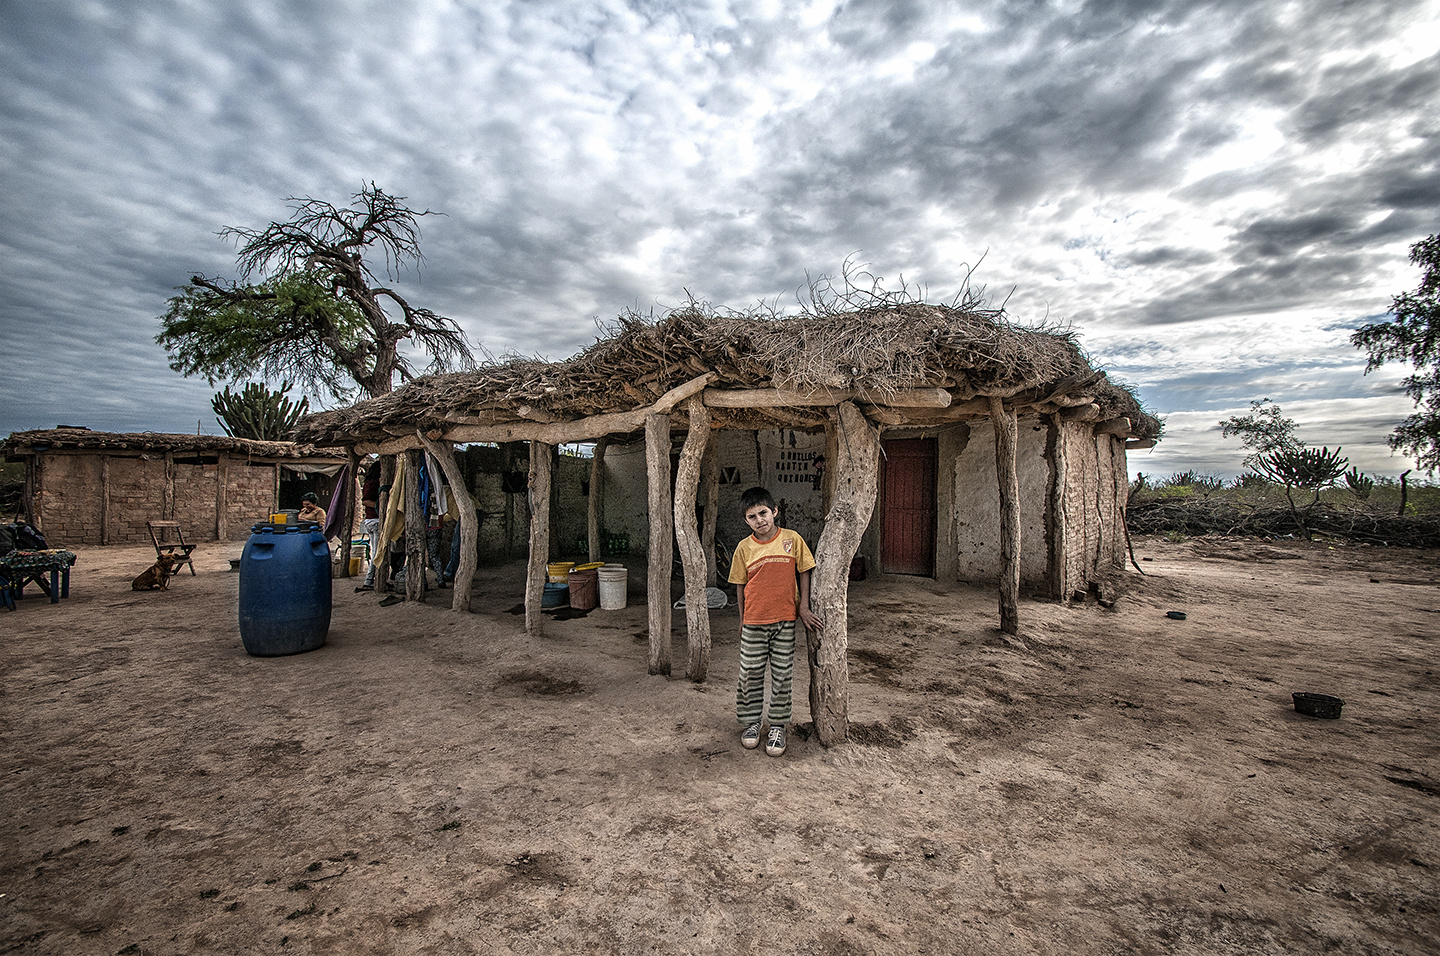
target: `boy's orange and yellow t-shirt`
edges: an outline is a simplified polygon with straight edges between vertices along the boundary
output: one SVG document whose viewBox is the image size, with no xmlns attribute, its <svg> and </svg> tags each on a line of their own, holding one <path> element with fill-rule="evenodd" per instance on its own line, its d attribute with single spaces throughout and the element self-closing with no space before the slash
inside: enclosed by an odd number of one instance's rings
<svg viewBox="0 0 1440 956">
<path fill-rule="evenodd" d="M 734 553 L 728 579 L 730 583 L 744 585 L 744 617 L 742 623 L 750 626 L 796 620 L 798 612 L 798 593 L 797 574 L 815 568 L 813 556 L 800 535 L 793 530 L 781 528 L 773 539 L 761 543 L 752 534 L 740 542 Z"/>
</svg>

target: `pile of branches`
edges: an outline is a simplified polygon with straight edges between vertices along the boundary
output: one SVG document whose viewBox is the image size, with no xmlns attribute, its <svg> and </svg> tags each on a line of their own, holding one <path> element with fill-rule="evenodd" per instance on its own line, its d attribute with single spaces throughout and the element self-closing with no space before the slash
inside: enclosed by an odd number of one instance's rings
<svg viewBox="0 0 1440 956">
<path fill-rule="evenodd" d="M 1440 516 L 1381 514 L 1360 509 L 1341 509 L 1324 502 L 1299 510 L 1298 515 L 1287 507 L 1256 507 L 1240 505 L 1222 498 L 1212 499 L 1189 496 L 1132 500 L 1127 510 L 1127 528 L 1132 534 L 1245 535 L 1272 539 L 1319 536 L 1363 543 L 1422 548 L 1440 548 Z"/>
</svg>

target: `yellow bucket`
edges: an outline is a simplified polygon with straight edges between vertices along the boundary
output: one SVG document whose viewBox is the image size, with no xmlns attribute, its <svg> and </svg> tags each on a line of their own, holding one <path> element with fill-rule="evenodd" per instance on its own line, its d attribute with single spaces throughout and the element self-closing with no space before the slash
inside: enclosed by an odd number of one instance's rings
<svg viewBox="0 0 1440 956">
<path fill-rule="evenodd" d="M 575 562 L 556 562 L 547 564 L 548 577 L 550 583 L 561 584 L 567 584 L 569 570 L 574 567 Z"/>
<path fill-rule="evenodd" d="M 283 513 L 271 513 L 270 520 L 272 524 L 286 524 L 288 519 L 288 515 L 282 512 Z"/>
</svg>

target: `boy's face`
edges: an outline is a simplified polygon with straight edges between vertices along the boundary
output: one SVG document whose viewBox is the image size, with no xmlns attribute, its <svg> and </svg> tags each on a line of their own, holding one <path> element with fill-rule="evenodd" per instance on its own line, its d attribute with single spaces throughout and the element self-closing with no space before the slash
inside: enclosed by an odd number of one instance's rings
<svg viewBox="0 0 1440 956">
<path fill-rule="evenodd" d="M 757 539 L 766 540 L 773 535 L 775 528 L 776 513 L 767 505 L 761 504 L 748 509 L 744 515 L 745 520 Z"/>
</svg>

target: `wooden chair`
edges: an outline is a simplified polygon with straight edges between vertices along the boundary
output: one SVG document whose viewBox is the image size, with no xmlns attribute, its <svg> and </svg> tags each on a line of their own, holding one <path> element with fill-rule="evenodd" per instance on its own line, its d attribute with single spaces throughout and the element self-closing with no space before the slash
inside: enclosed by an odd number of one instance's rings
<svg viewBox="0 0 1440 956">
<path fill-rule="evenodd" d="M 192 576 L 197 576 L 191 555 L 196 545 L 186 543 L 179 521 L 170 520 L 147 520 L 147 526 L 158 558 L 166 554 L 171 554 L 175 559 L 171 573 L 177 573 L 182 566 L 189 565 Z M 165 530 L 173 530 L 179 543 L 162 543 L 160 539 L 165 537 Z"/>
</svg>

